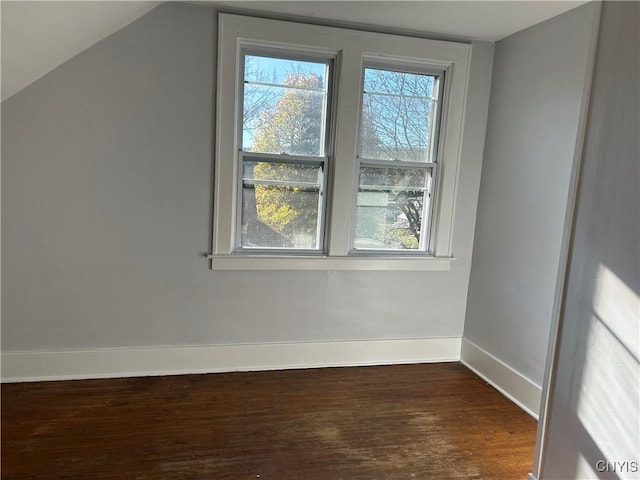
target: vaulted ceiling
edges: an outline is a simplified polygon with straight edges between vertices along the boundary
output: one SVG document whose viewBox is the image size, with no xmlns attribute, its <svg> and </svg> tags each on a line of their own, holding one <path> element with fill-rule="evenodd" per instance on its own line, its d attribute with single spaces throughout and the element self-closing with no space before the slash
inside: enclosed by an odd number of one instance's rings
<svg viewBox="0 0 640 480">
<path fill-rule="evenodd" d="M 280 1 L 276 2 L 254 1 L 226 1 L 193 3 L 217 5 L 225 9 L 237 9 L 252 12 L 266 12 L 362 25 L 405 32 L 420 32 L 471 40 L 497 41 L 515 32 L 545 20 L 584 3 L 584 1 L 519 1 Z M 11 96 L 77 54 L 140 17 L 162 2 L 147 1 L 1 1 L 2 100 Z"/>
</svg>

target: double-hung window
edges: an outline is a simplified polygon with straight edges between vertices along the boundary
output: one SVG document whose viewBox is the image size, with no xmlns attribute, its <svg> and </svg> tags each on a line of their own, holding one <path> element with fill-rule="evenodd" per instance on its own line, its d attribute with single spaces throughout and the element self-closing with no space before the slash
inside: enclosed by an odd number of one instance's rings
<svg viewBox="0 0 640 480">
<path fill-rule="evenodd" d="M 435 156 L 437 142 L 436 127 L 439 119 L 438 102 L 443 73 L 372 64 L 364 63 L 364 69 L 359 131 L 359 147 L 357 167 L 359 178 L 354 229 L 353 247 L 355 251 L 375 250 L 397 252 L 408 251 L 429 252 L 430 206 L 436 167 Z"/>
<path fill-rule="evenodd" d="M 240 53 L 243 74 L 242 89 L 242 147 L 239 151 L 237 183 L 240 196 L 237 206 L 237 222 L 235 234 L 236 252 L 307 253 L 322 252 L 324 243 L 326 174 L 328 166 L 327 145 L 330 118 L 329 93 L 333 59 L 274 51 L 258 54 L 242 49 Z"/>
<path fill-rule="evenodd" d="M 448 269 L 452 253 L 453 220 L 470 51 L 470 45 L 223 14 L 220 14 L 216 114 L 216 142 L 212 268 L 229 269 Z"/>
</svg>

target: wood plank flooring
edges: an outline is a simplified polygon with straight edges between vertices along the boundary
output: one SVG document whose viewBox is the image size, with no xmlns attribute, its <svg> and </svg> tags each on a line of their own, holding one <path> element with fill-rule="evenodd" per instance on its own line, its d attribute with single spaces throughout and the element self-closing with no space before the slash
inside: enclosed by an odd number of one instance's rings
<svg viewBox="0 0 640 480">
<path fill-rule="evenodd" d="M 537 422 L 459 363 L 338 368 L 13 384 L 2 384 L 1 479 L 149 479 L 276 480 L 524 479 L 531 469 Z"/>
</svg>

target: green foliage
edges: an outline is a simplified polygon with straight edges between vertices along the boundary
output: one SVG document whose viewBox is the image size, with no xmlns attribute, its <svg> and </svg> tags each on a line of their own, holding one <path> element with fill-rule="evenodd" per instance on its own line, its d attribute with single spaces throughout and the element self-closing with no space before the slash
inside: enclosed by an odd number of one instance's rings
<svg viewBox="0 0 640 480">
<path fill-rule="evenodd" d="M 385 243 L 389 244 L 400 243 L 403 249 L 417 249 L 419 245 L 418 239 L 414 233 L 410 229 L 405 229 L 391 228 L 387 227 L 385 233 L 386 238 Z"/>
<path fill-rule="evenodd" d="M 315 156 L 320 155 L 320 135 L 323 107 L 323 97 L 313 90 L 287 89 L 272 109 L 268 109 L 262 112 L 261 125 L 253 138 L 252 150 L 263 152 Z M 319 195 L 317 191 L 293 186 L 273 186 L 257 185 L 255 189 L 256 207 L 259 219 L 285 236 L 294 244 L 296 237 L 315 237 L 317 226 L 318 204 Z M 265 180 L 318 183 L 318 168 L 284 163 L 259 162 L 254 169 L 255 177 Z M 319 75 L 297 71 L 289 73 L 284 80 L 285 85 L 293 87 L 316 88 L 321 87 L 322 81 Z"/>
</svg>

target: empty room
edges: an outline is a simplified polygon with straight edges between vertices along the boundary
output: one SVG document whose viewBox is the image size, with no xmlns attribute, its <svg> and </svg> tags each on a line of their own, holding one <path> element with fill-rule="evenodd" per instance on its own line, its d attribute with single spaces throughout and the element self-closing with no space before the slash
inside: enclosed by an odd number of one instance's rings
<svg viewBox="0 0 640 480">
<path fill-rule="evenodd" d="M 1 1 L 1 479 L 234 479 L 317 480 L 485 479 L 640 479 L 640 2 L 531 1 Z"/>
</svg>

